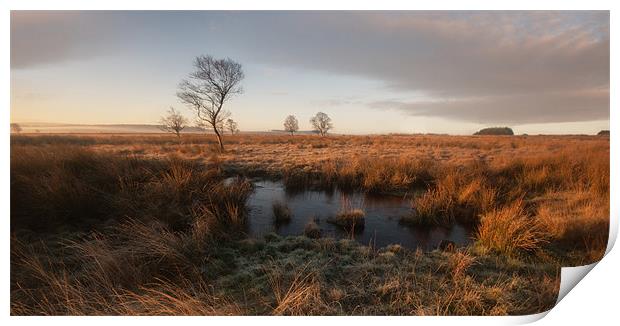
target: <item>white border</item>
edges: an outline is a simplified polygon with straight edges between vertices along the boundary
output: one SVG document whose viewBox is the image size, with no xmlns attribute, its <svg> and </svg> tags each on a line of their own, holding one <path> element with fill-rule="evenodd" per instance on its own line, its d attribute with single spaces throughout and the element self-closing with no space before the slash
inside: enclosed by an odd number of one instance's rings
<svg viewBox="0 0 620 326">
<path fill-rule="evenodd" d="M 81 325 L 85 322 L 94 325 L 108 325 L 112 322 L 124 324 L 143 322 L 156 325 L 168 325 L 171 321 L 187 323 L 258 323 L 281 325 L 299 324 L 316 326 L 316 323 L 352 323 L 364 325 L 374 325 L 385 322 L 391 325 L 402 325 L 421 322 L 435 324 L 451 324 L 455 322 L 470 324 L 510 324 L 531 322 L 544 317 L 547 313 L 532 316 L 518 317 L 305 317 L 292 319 L 288 317 L 253 317 L 249 319 L 242 317 L 152 317 L 142 318 L 118 317 L 91 318 L 85 317 L 9 317 L 9 207 L 9 156 L 10 58 L 10 10 L 98 10 L 102 9 L 129 10 L 208 10 L 290 10 L 313 9 L 343 10 L 347 9 L 368 10 L 507 10 L 515 9 L 526 10 L 611 10 L 611 57 L 618 52 L 614 37 L 619 34 L 615 23 L 617 2 L 592 0 L 588 1 L 487 1 L 477 0 L 469 1 L 447 0 L 439 3 L 383 0 L 379 2 L 370 0 L 350 1 L 317 0 L 289 1 L 265 0 L 261 1 L 241 0 L 222 2 L 214 2 L 191 0 L 164 1 L 158 0 L 131 1 L 123 0 L 93 1 L 67 0 L 4 0 L 0 5 L 3 9 L 0 14 L 2 25 L 1 42 L 5 45 L 0 53 L 2 63 L 2 84 L 5 96 L 1 97 L 5 108 L 0 127 L 1 139 L 0 145 L 4 154 L 1 164 L 3 172 L 0 201 L 4 211 L 1 228 L 4 236 L 2 244 L 2 259 L 4 263 L 0 269 L 3 293 L 1 303 L 4 310 L 3 319 L 15 323 L 57 324 L 61 325 L 74 324 Z M 613 246 L 618 228 L 618 205 L 611 200 L 611 234 L 607 255 L 574 290 L 542 319 L 540 323 L 564 323 L 577 324 L 597 322 L 608 322 L 617 318 L 619 254 L 609 251 Z M 618 174 L 614 168 L 619 166 L 617 147 L 619 126 L 617 114 L 611 109 L 610 121 L 611 133 L 611 187 L 612 199 L 617 192 Z M 617 66 L 611 61 L 611 86 L 617 73 Z M 615 93 L 612 87 L 610 95 L 610 107 L 615 108 Z"/>
</svg>

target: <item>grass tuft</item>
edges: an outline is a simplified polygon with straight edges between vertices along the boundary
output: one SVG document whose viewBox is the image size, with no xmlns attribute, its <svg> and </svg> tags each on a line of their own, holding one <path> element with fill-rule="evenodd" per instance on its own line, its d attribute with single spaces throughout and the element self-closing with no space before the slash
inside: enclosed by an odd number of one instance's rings
<svg viewBox="0 0 620 326">
<path fill-rule="evenodd" d="M 275 223 L 285 223 L 290 221 L 292 216 L 291 212 L 288 206 L 281 202 L 277 201 L 272 204 L 272 209 Z"/>
<path fill-rule="evenodd" d="M 526 213 L 524 207 L 522 199 L 517 201 L 505 207 L 493 211 L 484 215 L 481 220 L 476 236 L 479 243 L 486 248 L 504 254 L 511 256 L 522 254 L 531 253 L 541 249 L 544 244 L 548 243 L 549 233 L 541 222 Z"/>
<path fill-rule="evenodd" d="M 304 235 L 309 238 L 316 239 L 320 238 L 321 236 L 321 230 L 318 224 L 313 220 L 311 220 L 305 225 L 304 230 Z"/>
</svg>

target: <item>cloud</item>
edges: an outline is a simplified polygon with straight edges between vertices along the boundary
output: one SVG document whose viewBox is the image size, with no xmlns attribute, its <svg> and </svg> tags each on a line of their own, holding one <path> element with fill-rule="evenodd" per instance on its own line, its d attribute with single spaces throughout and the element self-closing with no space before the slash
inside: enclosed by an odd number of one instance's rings
<svg viewBox="0 0 620 326">
<path fill-rule="evenodd" d="M 609 119 L 609 107 L 610 103 L 608 90 L 592 90 L 580 92 L 540 93 L 524 95 L 511 95 L 441 100 L 405 102 L 396 100 L 378 101 L 367 103 L 370 107 L 378 109 L 396 109 L 415 116 L 438 116 L 455 120 L 479 123 L 518 124 L 558 122 L 570 122 L 600 120 Z"/>
<path fill-rule="evenodd" d="M 296 14 L 271 17 L 270 24 L 255 16 L 247 23 L 252 25 L 252 39 L 245 39 L 246 50 L 253 49 L 253 58 L 275 64 L 283 64 L 335 74 L 357 76 L 381 81 L 393 91 L 429 98 L 427 102 L 404 101 L 398 108 L 411 114 L 480 122 L 545 122 L 584 121 L 609 118 L 609 64 L 610 45 L 608 12 L 537 12 L 421 13 L 417 12 Z M 276 32 L 268 28 L 273 25 L 286 26 L 286 32 Z"/>
<path fill-rule="evenodd" d="M 79 60 L 83 60 L 104 55 L 113 55 L 136 49 L 138 45 L 147 43 L 167 45 L 163 37 L 170 37 L 171 25 L 175 24 L 175 20 L 165 21 L 166 16 L 174 15 L 178 21 L 182 15 L 169 12 L 150 11 L 146 12 L 133 11 L 11 11 L 11 69 L 25 69 Z M 185 19 L 185 24 L 192 23 L 193 19 Z M 147 52 L 141 55 L 152 55 Z"/>
<path fill-rule="evenodd" d="M 349 97 L 331 98 L 311 101 L 312 104 L 319 106 L 323 106 L 334 107 L 347 105 L 364 104 L 364 103 L 359 96 L 347 96 Z"/>
<path fill-rule="evenodd" d="M 88 15 L 83 13 L 24 11 L 12 11 L 11 16 L 11 68 L 26 68 L 74 59 L 83 59 L 97 54 L 104 49 L 95 41 L 102 36 L 102 30 L 87 19 Z M 89 39 L 93 41 L 83 42 Z"/>
<path fill-rule="evenodd" d="M 246 22 L 254 32 L 244 39 L 257 58 L 276 64 L 287 64 L 322 70 L 326 72 L 360 76 L 383 81 L 390 87 L 400 90 L 424 92 L 430 96 L 482 96 L 531 92 L 601 87 L 609 84 L 609 17 L 607 13 L 548 13 L 544 12 L 522 13 L 399 13 L 392 13 L 357 13 L 293 14 L 272 17 L 268 23 L 259 16 Z M 285 28 L 286 32 L 273 32 L 273 24 Z"/>
<path fill-rule="evenodd" d="M 212 52 L 216 49 L 246 63 L 296 68 L 332 74 L 351 76 L 382 82 L 388 91 L 402 94 L 402 100 L 389 105 L 410 114 L 483 122 L 539 122 L 584 121 L 609 118 L 609 79 L 610 49 L 609 11 L 534 12 L 405 12 L 169 12 L 147 13 L 142 12 L 92 13 L 12 13 L 11 32 L 11 68 L 22 68 L 125 50 L 139 43 L 149 45 L 153 54 L 158 46 L 171 49 L 203 46 L 200 51 Z M 334 106 L 349 101 L 344 93 L 343 98 L 330 100 Z M 407 99 L 409 93 L 428 100 Z M 380 107 L 379 102 L 388 100 L 378 98 L 371 106 Z"/>
</svg>

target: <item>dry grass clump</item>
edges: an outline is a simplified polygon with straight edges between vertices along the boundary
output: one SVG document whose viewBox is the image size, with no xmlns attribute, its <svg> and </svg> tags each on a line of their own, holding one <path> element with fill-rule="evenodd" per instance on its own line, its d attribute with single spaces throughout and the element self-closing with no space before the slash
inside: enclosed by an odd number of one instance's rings
<svg viewBox="0 0 620 326">
<path fill-rule="evenodd" d="M 194 229 L 183 232 L 174 232 L 159 222 L 153 221 L 149 224 L 133 220 L 110 228 L 104 233 L 96 233 L 84 239 L 66 241 L 58 255 L 45 244 L 34 246 L 26 245 L 13 237 L 11 243 L 11 294 L 12 300 L 11 313 L 19 315 L 175 315 L 233 314 L 238 311 L 232 303 L 226 299 L 213 294 L 199 269 L 201 258 L 207 255 L 210 242 L 208 231 L 197 224 Z"/>
<path fill-rule="evenodd" d="M 357 189 L 373 193 L 396 193 L 405 192 L 415 187 L 421 187 L 431 183 L 434 165 L 431 161 L 425 160 L 389 159 L 378 160 L 368 157 L 358 157 L 354 159 L 343 159 L 324 162 L 321 167 L 321 173 L 326 183 L 333 184 L 345 189 Z"/>
<path fill-rule="evenodd" d="M 320 238 L 321 236 L 321 230 L 318 224 L 313 220 L 311 220 L 305 225 L 304 230 L 304 235 L 309 238 L 316 239 Z"/>
<path fill-rule="evenodd" d="M 401 221 L 412 224 L 427 225 L 450 225 L 454 223 L 455 215 L 455 207 L 453 199 L 453 193 L 448 189 L 444 183 L 441 183 L 434 188 L 430 189 L 421 196 L 415 197 L 412 201 L 412 205 L 415 210 L 415 214 L 401 218 Z"/>
<path fill-rule="evenodd" d="M 52 227 L 67 226 L 75 223 L 88 224 L 107 219 L 108 212 L 116 205 L 107 194 L 120 192 L 117 182 L 118 173 L 123 174 L 127 181 L 141 178 L 137 173 L 132 174 L 128 172 L 134 163 L 131 159 L 121 160 L 115 157 L 109 157 L 110 160 L 105 160 L 102 155 L 75 147 L 61 146 L 50 146 L 46 148 L 35 148 L 13 147 L 11 151 L 11 187 L 12 227 L 25 228 L 36 230 L 44 230 Z M 150 168 L 156 168 L 154 163 Z"/>
<path fill-rule="evenodd" d="M 460 169 L 448 168 L 442 171 L 444 175 L 437 180 L 434 186 L 430 187 L 425 193 L 412 199 L 412 206 L 414 213 L 401 219 L 402 222 L 421 225 L 436 225 L 449 226 L 457 222 L 472 224 L 477 223 L 479 214 L 489 211 L 496 205 L 496 190 L 489 186 L 486 175 L 487 171 L 480 169 L 487 168 L 474 164 Z"/>
<path fill-rule="evenodd" d="M 449 256 L 448 263 L 448 267 L 451 273 L 454 280 L 457 281 L 464 277 L 466 273 L 472 265 L 476 262 L 476 258 L 470 254 L 465 251 L 460 250 L 454 252 L 454 254 Z"/>
<path fill-rule="evenodd" d="M 493 211 L 482 216 L 481 221 L 476 236 L 477 240 L 483 246 L 494 251 L 511 256 L 518 254 L 531 253 L 539 249 L 548 242 L 549 237 L 549 233 L 541 222 L 533 217 L 527 214 L 524 208 L 522 199 L 509 205 Z"/>
<path fill-rule="evenodd" d="M 240 232 L 244 232 L 247 224 L 246 202 L 253 190 L 253 186 L 251 182 L 242 178 L 237 178 L 227 184 L 221 182 L 211 185 L 206 191 L 207 196 L 206 201 L 193 205 L 192 216 L 205 218 L 211 222 L 218 231 L 218 234 L 232 235 Z"/>
<path fill-rule="evenodd" d="M 275 304 L 271 313 L 274 315 L 298 315 L 321 314 L 324 303 L 321 296 L 321 286 L 315 274 L 311 271 L 307 271 L 307 266 L 303 266 L 292 273 L 292 277 L 287 278 L 281 267 L 274 264 L 270 264 L 264 269 L 275 300 Z"/>
<path fill-rule="evenodd" d="M 335 217 L 328 218 L 327 222 L 334 224 L 350 232 L 355 232 L 363 230 L 365 223 L 365 213 L 363 209 L 358 207 L 354 207 L 354 206 L 349 197 L 342 195 L 341 202 L 341 208 Z"/>
<path fill-rule="evenodd" d="M 242 314 L 242 311 L 235 302 L 232 302 L 228 299 L 212 294 L 210 287 L 206 282 L 190 282 L 186 280 L 180 284 L 163 281 L 156 285 L 142 288 L 138 291 L 128 291 L 119 295 L 118 301 L 118 305 L 114 306 L 113 315 L 130 316 L 136 315 L 143 316 L 216 316 L 227 315 L 232 316 Z"/>
<path fill-rule="evenodd" d="M 288 206 L 280 201 L 277 201 L 272 204 L 272 209 L 275 223 L 282 223 L 289 222 L 291 219 L 292 215 L 290 210 Z"/>
<path fill-rule="evenodd" d="M 341 227 L 348 230 L 353 229 L 360 229 L 364 227 L 365 221 L 365 212 L 361 209 L 354 209 L 346 211 L 341 211 L 333 218 L 328 219 L 328 222 L 332 223 Z"/>
<path fill-rule="evenodd" d="M 156 218 L 180 227 L 189 223 L 188 217 L 197 206 L 227 205 L 231 207 L 244 203 L 251 189 L 249 184 L 236 184 L 226 187 L 221 186 L 223 176 L 219 171 L 202 164 L 173 157 L 160 160 L 138 159 L 134 157 L 95 152 L 80 147 L 68 146 L 49 146 L 45 148 L 29 147 L 13 147 L 11 153 L 11 227 L 45 232 L 60 228 L 88 229 L 112 219 L 117 219 L 126 216 Z"/>
<path fill-rule="evenodd" d="M 432 181 L 433 163 L 429 160 L 387 159 L 377 160 L 370 157 L 357 157 L 342 159 L 336 158 L 319 162 L 315 169 L 301 171 L 296 168 L 285 169 L 283 176 L 283 181 L 288 188 L 314 187 L 328 188 L 336 186 L 342 189 L 359 190 L 371 193 L 405 193 L 413 188 L 425 186 Z"/>
<path fill-rule="evenodd" d="M 589 191 L 578 191 L 574 192 L 554 192 L 536 200 L 536 218 L 541 221 L 549 232 L 552 242 L 562 247 L 581 252 L 576 262 L 578 264 L 587 264 L 601 259 L 607 247 L 609 228 L 609 196 L 603 197 Z"/>
</svg>

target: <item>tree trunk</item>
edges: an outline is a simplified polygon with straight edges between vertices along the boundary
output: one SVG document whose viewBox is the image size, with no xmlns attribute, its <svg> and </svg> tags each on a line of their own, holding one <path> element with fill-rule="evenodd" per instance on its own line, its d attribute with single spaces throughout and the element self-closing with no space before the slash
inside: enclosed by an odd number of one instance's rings
<svg viewBox="0 0 620 326">
<path fill-rule="evenodd" d="M 216 126 L 213 126 L 213 128 L 218 140 L 220 151 L 220 152 L 224 152 L 224 147 L 223 143 L 222 138 Z"/>
</svg>

